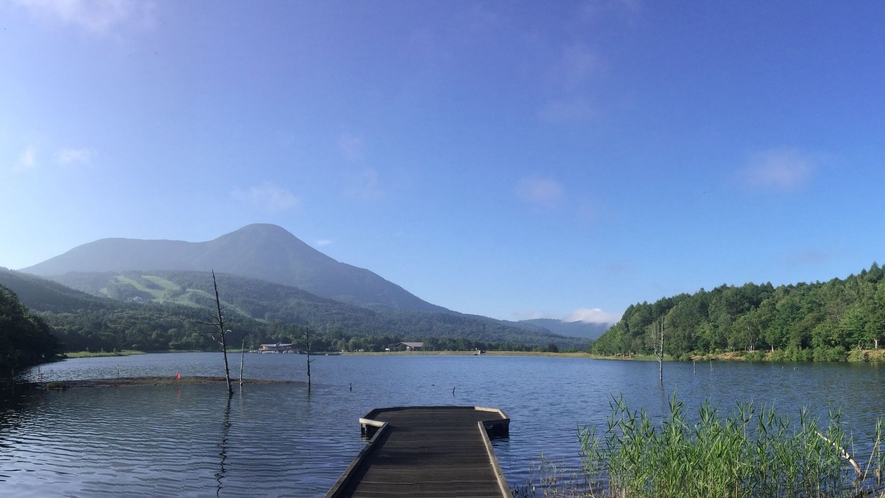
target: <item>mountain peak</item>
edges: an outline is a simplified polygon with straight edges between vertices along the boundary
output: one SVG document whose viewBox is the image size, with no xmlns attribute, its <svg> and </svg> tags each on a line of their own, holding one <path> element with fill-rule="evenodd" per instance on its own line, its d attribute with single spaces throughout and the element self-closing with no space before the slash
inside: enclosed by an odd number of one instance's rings
<svg viewBox="0 0 885 498">
<path fill-rule="evenodd" d="M 443 308 L 428 303 L 368 270 L 341 263 L 314 249 L 280 226 L 256 222 L 207 242 L 190 242 L 165 240 L 103 239 L 79 246 L 61 255 L 20 271 L 45 276 L 60 275 L 70 272 L 117 272 L 159 270 L 215 271 L 250 277 L 304 289 L 315 294 L 344 302 L 366 306 L 380 306 L 419 311 L 448 311 Z"/>
<path fill-rule="evenodd" d="M 226 235 L 243 234 L 265 234 L 269 235 L 271 234 L 296 238 L 295 236 L 284 228 L 278 225 L 266 223 L 254 223 L 245 226 Z"/>
</svg>

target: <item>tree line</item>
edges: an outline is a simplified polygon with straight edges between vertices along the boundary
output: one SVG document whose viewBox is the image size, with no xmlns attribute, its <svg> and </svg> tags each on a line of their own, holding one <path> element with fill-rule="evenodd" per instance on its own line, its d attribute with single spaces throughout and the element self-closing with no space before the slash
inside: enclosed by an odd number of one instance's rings
<svg viewBox="0 0 885 498">
<path fill-rule="evenodd" d="M 605 355 L 653 354 L 656 341 L 655 330 L 661 323 L 665 331 L 664 353 L 678 359 L 690 359 L 693 355 L 728 352 L 741 352 L 750 358 L 796 361 L 845 361 L 851 353 L 878 348 L 885 336 L 885 272 L 876 262 L 869 269 L 843 279 L 833 279 L 827 282 L 803 283 L 775 287 L 770 283 L 760 285 L 749 283 L 739 287 L 723 285 L 712 290 L 663 298 L 653 303 L 645 302 L 629 306 L 621 320 L 598 339 L 592 348 L 595 353 Z"/>
<path fill-rule="evenodd" d="M 314 351 L 383 351 L 392 344 L 405 341 L 422 341 L 429 351 L 462 350 L 533 350 L 584 349 L 586 341 L 519 329 L 491 319 L 453 313 L 417 312 L 362 308 L 319 297 L 298 289 L 229 275 L 219 276 L 219 287 L 226 312 L 225 321 L 230 330 L 229 344 L 255 350 L 261 343 L 300 343 L 309 323 Z M 14 289 L 30 308 L 33 315 L 42 318 L 67 351 L 122 351 L 217 350 L 217 343 L 206 338 L 208 312 L 214 305 L 211 276 L 207 273 L 189 272 L 157 272 L 176 283 L 175 287 L 164 291 L 163 295 L 176 299 L 156 302 L 146 299 L 156 297 L 147 293 L 141 302 L 121 301 L 88 294 L 55 282 L 22 273 L 0 269 L 0 282 Z M 93 291 L 114 282 L 113 291 L 131 295 L 130 285 L 106 274 L 80 274 L 72 277 L 87 283 Z M 127 275 L 127 282 L 137 282 L 143 289 L 158 290 L 156 282 L 138 275 Z"/>
<path fill-rule="evenodd" d="M 184 351 L 217 349 L 217 344 L 205 337 L 207 315 L 205 309 L 158 305 L 148 303 L 115 310 L 82 311 L 71 313 L 40 312 L 67 351 L 111 352 L 124 350 L 157 351 L 179 350 Z M 374 334 L 353 333 L 325 325 L 315 326 L 310 324 L 313 351 L 379 352 L 396 343 L 412 341 L 423 342 L 425 351 L 505 350 L 510 351 L 560 351 L 556 343 L 540 344 L 486 341 L 464 337 L 449 337 L 394 334 L 390 333 Z M 229 343 L 235 347 L 244 344 L 247 349 L 257 349 L 260 344 L 281 342 L 294 344 L 305 350 L 307 345 L 301 344 L 308 326 L 277 321 L 269 323 L 231 314 L 226 321 L 230 330 Z"/>
<path fill-rule="evenodd" d="M 0 284 L 0 375 L 12 374 L 14 369 L 56 359 L 62 352 L 62 346 L 52 329 L 44 320 L 30 312 L 19 300 L 16 294 L 4 286 Z"/>
</svg>

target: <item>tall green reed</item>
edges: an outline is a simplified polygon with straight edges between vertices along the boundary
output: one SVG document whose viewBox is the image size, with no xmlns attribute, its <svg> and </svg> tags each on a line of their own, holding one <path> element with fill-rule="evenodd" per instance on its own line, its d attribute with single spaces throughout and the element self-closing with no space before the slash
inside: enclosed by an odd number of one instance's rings
<svg viewBox="0 0 885 498">
<path fill-rule="evenodd" d="M 831 411 L 825 428 L 803 408 L 796 424 L 767 405 L 739 404 L 733 413 L 723 417 L 708 401 L 701 406 L 695 423 L 689 423 L 684 414 L 684 403 L 674 395 L 669 402 L 669 416 L 656 426 L 644 410 L 631 410 L 622 397 L 612 399 L 610 406 L 612 412 L 602 433 L 587 427 L 579 428 L 584 470 L 589 478 L 586 496 L 659 497 L 821 497 L 871 495 L 882 495 L 881 469 L 885 468 L 885 456 L 880 448 L 885 432 L 885 422 L 877 421 L 875 441 L 865 467 L 856 472 L 848 464 L 846 448 L 852 447 L 851 438 L 842 430 L 840 411 Z"/>
</svg>

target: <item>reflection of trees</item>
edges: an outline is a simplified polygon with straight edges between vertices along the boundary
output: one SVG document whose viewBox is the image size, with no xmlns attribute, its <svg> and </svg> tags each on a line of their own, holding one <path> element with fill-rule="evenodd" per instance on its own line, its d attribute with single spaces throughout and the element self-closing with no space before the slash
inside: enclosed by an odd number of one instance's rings
<svg viewBox="0 0 885 498">
<path fill-rule="evenodd" d="M 22 383 L 16 384 L 12 381 L 0 383 L 0 429 L 17 424 L 35 415 L 35 404 L 43 400 L 43 391 L 35 383 Z"/>
<path fill-rule="evenodd" d="M 219 445 L 220 449 L 219 454 L 221 458 L 220 463 L 220 470 L 215 475 L 217 484 L 216 489 L 216 496 L 221 496 L 222 482 L 225 476 L 226 472 L 227 446 L 231 424 L 230 420 L 231 402 L 231 397 L 228 395 L 226 402 L 222 424 L 222 434 L 221 441 Z"/>
</svg>

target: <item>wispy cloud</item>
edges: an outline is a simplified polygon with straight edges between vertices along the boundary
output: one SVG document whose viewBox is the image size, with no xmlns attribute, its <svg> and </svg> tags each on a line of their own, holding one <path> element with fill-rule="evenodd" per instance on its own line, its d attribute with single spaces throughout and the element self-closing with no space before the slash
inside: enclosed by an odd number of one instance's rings
<svg viewBox="0 0 885 498">
<path fill-rule="evenodd" d="M 752 154 L 748 162 L 739 172 L 739 176 L 743 184 L 751 188 L 782 191 L 793 191 L 806 185 L 814 172 L 815 166 L 812 160 L 799 150 L 788 148 L 782 148 L 757 152 Z"/>
<path fill-rule="evenodd" d="M 605 266 L 605 271 L 610 274 L 617 275 L 623 275 L 635 273 L 636 269 L 634 265 L 629 263 L 613 263 Z"/>
<path fill-rule="evenodd" d="M 596 50 L 583 43 L 577 43 L 562 48 L 559 60 L 551 70 L 551 74 L 553 78 L 550 95 L 538 110 L 538 117 L 544 121 L 555 122 L 580 121 L 592 115 L 593 111 L 588 101 L 588 94 L 591 90 L 590 83 L 592 79 L 600 70 L 602 63 L 602 58 Z"/>
<path fill-rule="evenodd" d="M 18 160 L 13 166 L 13 171 L 23 171 L 33 169 L 37 164 L 37 152 L 34 146 L 30 146 L 20 153 Z"/>
<path fill-rule="evenodd" d="M 245 190 L 241 189 L 237 189 L 231 192 L 231 196 L 238 201 L 260 209 L 273 212 L 286 210 L 297 207 L 300 203 L 300 199 L 287 190 L 270 183 L 266 183 L 260 186 L 254 186 Z"/>
<path fill-rule="evenodd" d="M 332 244 L 332 241 L 328 239 L 319 239 L 315 241 L 315 245 L 319 247 L 323 247 Z"/>
<path fill-rule="evenodd" d="M 362 160 L 364 151 L 365 143 L 363 138 L 358 135 L 347 133 L 343 133 L 339 138 L 338 143 L 339 149 L 344 157 L 347 161 L 356 162 Z"/>
<path fill-rule="evenodd" d="M 574 11 L 564 31 L 573 34 L 565 42 L 553 48 L 548 59 L 550 63 L 544 72 L 546 76 L 546 93 L 537 111 L 537 116 L 542 122 L 563 123 L 583 121 L 599 114 L 600 107 L 598 103 L 602 102 L 607 73 L 608 61 L 613 52 L 608 49 L 610 42 L 598 34 L 609 30 L 614 26 L 628 29 L 641 11 L 639 0 L 588 0 L 574 5 Z"/>
<path fill-rule="evenodd" d="M 528 311 L 526 312 L 515 312 L 511 313 L 511 317 L 516 321 L 523 320 L 527 320 L 549 318 L 554 318 L 552 313 L 533 311 Z"/>
<path fill-rule="evenodd" d="M 548 207 L 554 207 L 564 196 L 564 189 L 560 183 L 552 179 L 533 176 L 522 179 L 516 187 L 516 194 L 522 200 L 537 205 Z"/>
<path fill-rule="evenodd" d="M 589 117 L 594 113 L 591 107 L 582 97 L 571 97 L 562 99 L 553 99 L 546 102 L 538 111 L 538 117 L 544 121 L 555 123 L 574 121 L 579 121 Z"/>
<path fill-rule="evenodd" d="M 378 171 L 374 169 L 368 168 L 357 172 L 351 173 L 346 180 L 345 194 L 353 198 L 365 201 L 375 201 L 381 199 L 384 195 L 380 180 Z"/>
<path fill-rule="evenodd" d="M 80 28 L 95 34 L 104 34 L 109 32 L 119 25 L 135 22 L 144 25 L 150 24 L 150 19 L 154 6 L 154 2 L 149 0 L 12 0 L 12 2 L 25 8 L 36 16 Z"/>
<path fill-rule="evenodd" d="M 585 21 L 600 21 L 606 19 L 606 16 L 617 15 L 635 16 L 641 12 L 642 2 L 639 0 L 586 0 L 582 4 L 578 15 Z"/>
<path fill-rule="evenodd" d="M 613 324 L 618 322 L 622 316 L 604 311 L 600 308 L 579 308 L 574 310 L 560 321 L 566 322 L 603 323 Z M 549 319 L 559 320 L 561 316 L 551 312 L 527 311 L 510 313 L 514 320 Z"/>
<path fill-rule="evenodd" d="M 87 165 L 91 163 L 92 152 L 87 149 L 61 148 L 56 154 L 57 164 L 63 167 L 73 166 L 78 164 Z"/>
<path fill-rule="evenodd" d="M 340 135 L 338 141 L 338 148 L 344 159 L 355 165 L 347 167 L 344 173 L 344 194 L 349 197 L 364 201 L 375 201 L 381 199 L 385 194 L 378 170 L 365 166 L 365 140 L 361 135 L 345 132 Z"/>
<path fill-rule="evenodd" d="M 839 254 L 835 251 L 812 250 L 802 252 L 787 254 L 782 259 L 787 265 L 794 266 L 817 265 L 826 262 L 835 258 Z"/>
<path fill-rule="evenodd" d="M 561 67 L 563 84 L 567 88 L 578 88 L 582 85 L 594 74 L 601 68 L 601 58 L 597 51 L 582 43 L 578 43 L 564 48 L 563 50 Z"/>
<path fill-rule="evenodd" d="M 573 322 L 580 321 L 586 323 L 606 323 L 613 324 L 618 322 L 621 317 L 615 314 L 607 312 L 599 308 L 579 308 L 572 311 L 563 321 L 568 322 Z"/>
</svg>

